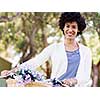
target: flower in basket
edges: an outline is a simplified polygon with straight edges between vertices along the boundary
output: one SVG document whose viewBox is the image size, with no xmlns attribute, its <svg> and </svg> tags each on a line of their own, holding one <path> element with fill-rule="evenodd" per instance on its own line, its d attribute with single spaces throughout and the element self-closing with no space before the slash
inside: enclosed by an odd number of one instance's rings
<svg viewBox="0 0 100 100">
<path fill-rule="evenodd" d="M 24 69 L 23 71 L 21 68 L 21 70 L 15 73 L 12 73 L 8 76 L 11 78 L 16 80 L 17 81 L 16 86 L 24 86 L 25 84 L 37 81 L 41 81 L 45 80 L 45 76 L 41 73 L 37 71 L 32 71 L 28 69 Z"/>
</svg>

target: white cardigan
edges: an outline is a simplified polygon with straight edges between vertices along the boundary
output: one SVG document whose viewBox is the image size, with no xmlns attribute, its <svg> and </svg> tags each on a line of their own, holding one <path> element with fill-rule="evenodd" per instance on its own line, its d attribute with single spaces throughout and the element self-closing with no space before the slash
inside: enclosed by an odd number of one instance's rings
<svg viewBox="0 0 100 100">
<path fill-rule="evenodd" d="M 29 67 L 34 70 L 37 67 L 41 65 L 50 58 L 51 58 L 52 64 L 52 69 L 51 78 L 57 78 L 61 76 L 61 75 L 65 73 L 67 68 L 68 62 L 65 50 L 64 43 L 62 42 L 60 43 L 55 43 L 50 45 L 43 50 L 39 55 L 34 58 L 33 58 L 26 62 L 22 64 L 21 64 L 20 68 L 23 68 L 29 66 L 27 67 L 31 66 Z M 79 84 L 75 85 L 79 87 L 80 86 L 84 87 L 82 86 L 91 86 L 92 83 L 90 75 L 91 75 L 91 70 L 92 64 L 91 66 L 92 62 L 91 53 L 90 49 L 85 46 L 81 44 L 79 44 L 80 60 L 80 62 L 78 70 L 76 76 L 77 81 L 78 79 L 78 83 Z"/>
</svg>

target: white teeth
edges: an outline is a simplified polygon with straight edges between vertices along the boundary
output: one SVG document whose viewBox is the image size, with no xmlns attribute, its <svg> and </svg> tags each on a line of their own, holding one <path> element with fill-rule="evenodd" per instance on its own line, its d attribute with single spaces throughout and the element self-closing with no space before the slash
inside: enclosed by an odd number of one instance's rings
<svg viewBox="0 0 100 100">
<path fill-rule="evenodd" d="M 68 33 L 68 35 L 72 35 L 72 33 Z"/>
</svg>

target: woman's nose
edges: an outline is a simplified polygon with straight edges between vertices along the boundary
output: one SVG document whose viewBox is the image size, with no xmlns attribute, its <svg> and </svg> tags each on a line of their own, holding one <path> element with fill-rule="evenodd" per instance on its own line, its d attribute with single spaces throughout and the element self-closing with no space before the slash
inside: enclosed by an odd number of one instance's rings
<svg viewBox="0 0 100 100">
<path fill-rule="evenodd" d="M 72 32 L 72 28 L 70 26 L 68 29 L 69 32 Z"/>
</svg>

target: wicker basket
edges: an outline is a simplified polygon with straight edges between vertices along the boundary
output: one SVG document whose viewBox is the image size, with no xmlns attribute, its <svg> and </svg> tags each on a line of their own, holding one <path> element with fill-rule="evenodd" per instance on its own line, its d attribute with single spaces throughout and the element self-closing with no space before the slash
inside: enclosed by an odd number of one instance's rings
<svg viewBox="0 0 100 100">
<path fill-rule="evenodd" d="M 52 85 L 41 82 L 34 82 L 28 83 L 23 86 L 24 85 L 20 86 L 22 85 L 18 86 L 16 86 L 16 82 L 18 82 L 14 79 L 8 79 L 6 80 L 7 84 L 7 87 L 52 87 L 50 86 Z"/>
<path fill-rule="evenodd" d="M 51 85 L 41 82 L 33 82 L 26 84 L 25 87 L 51 87 Z"/>
<path fill-rule="evenodd" d="M 16 83 L 17 81 L 13 79 L 10 79 L 10 78 L 6 80 L 7 86 L 8 87 L 16 87 Z"/>
</svg>

